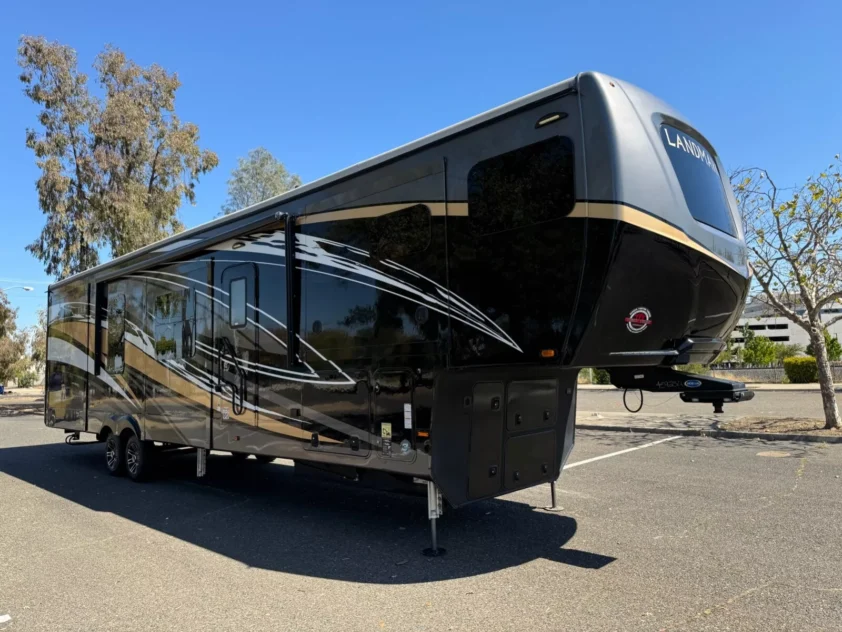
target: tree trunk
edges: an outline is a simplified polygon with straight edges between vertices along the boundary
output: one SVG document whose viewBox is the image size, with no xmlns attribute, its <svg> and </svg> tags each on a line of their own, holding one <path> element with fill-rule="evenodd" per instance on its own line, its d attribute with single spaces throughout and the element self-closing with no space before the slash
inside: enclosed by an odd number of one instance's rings
<svg viewBox="0 0 842 632">
<path fill-rule="evenodd" d="M 825 428 L 830 429 L 842 429 L 842 421 L 836 401 L 831 368 L 829 363 L 823 329 L 813 326 L 810 331 L 810 335 L 817 362 L 820 387 L 826 423 Z"/>
</svg>

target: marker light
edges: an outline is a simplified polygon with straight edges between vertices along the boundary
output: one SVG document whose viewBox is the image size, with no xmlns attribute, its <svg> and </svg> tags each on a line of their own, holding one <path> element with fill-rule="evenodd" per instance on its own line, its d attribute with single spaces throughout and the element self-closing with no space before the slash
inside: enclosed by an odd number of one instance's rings
<svg viewBox="0 0 842 632">
<path fill-rule="evenodd" d="M 555 357 L 556 355 L 556 350 L 552 349 L 543 349 L 545 350 L 541 350 L 540 355 L 541 357 L 546 359 Z"/>
<path fill-rule="evenodd" d="M 552 123 L 556 122 L 568 116 L 567 113 L 559 112 L 555 112 L 546 115 L 537 121 L 535 128 L 538 128 L 546 125 Z"/>
</svg>

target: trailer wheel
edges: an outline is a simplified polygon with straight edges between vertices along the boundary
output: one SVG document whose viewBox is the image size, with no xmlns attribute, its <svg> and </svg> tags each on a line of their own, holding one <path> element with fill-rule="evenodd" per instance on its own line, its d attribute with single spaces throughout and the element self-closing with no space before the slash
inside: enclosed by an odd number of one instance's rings
<svg viewBox="0 0 842 632">
<path fill-rule="evenodd" d="M 151 468 L 152 452 L 153 448 L 150 441 L 142 441 L 133 433 L 125 443 L 125 465 L 128 476 L 134 481 L 138 482 L 147 479 Z"/>
<path fill-rule="evenodd" d="M 123 443 L 119 435 L 110 432 L 105 439 L 105 448 L 106 466 L 110 474 L 116 476 L 122 475 L 124 472 Z"/>
<path fill-rule="evenodd" d="M 270 463 L 274 461 L 276 457 L 275 457 L 268 455 L 255 455 L 255 457 L 258 462 L 262 464 L 266 464 Z"/>
</svg>

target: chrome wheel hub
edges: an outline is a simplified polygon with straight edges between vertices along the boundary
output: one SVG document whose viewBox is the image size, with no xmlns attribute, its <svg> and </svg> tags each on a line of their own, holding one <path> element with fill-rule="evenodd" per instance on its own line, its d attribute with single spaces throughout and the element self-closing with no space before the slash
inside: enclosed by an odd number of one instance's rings
<svg viewBox="0 0 842 632">
<path fill-rule="evenodd" d="M 106 443 L 106 457 L 107 465 L 110 469 L 114 469 L 117 463 L 117 459 L 118 459 L 116 442 L 113 438 L 109 438 Z"/>
<path fill-rule="evenodd" d="M 126 466 L 130 473 L 135 474 L 138 468 L 139 460 L 138 448 L 134 442 L 128 444 L 126 451 Z"/>
</svg>

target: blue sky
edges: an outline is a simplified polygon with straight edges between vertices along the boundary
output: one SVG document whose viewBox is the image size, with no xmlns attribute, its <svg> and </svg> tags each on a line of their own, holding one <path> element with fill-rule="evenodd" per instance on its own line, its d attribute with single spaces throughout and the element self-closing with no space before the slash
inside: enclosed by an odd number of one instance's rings
<svg viewBox="0 0 842 632">
<path fill-rule="evenodd" d="M 842 7 L 838 0 L 798 3 L 776 0 L 702 3 L 605 1 L 505 2 L 249 2 L 181 2 L 150 0 L 140 3 L 34 0 L 3 3 L 0 19 L 0 289 L 21 281 L 36 287 L 36 292 L 10 291 L 10 298 L 20 309 L 19 325 L 34 324 L 36 308 L 44 304 L 47 279 L 41 264 L 24 250 L 44 225 L 33 183 L 38 176 L 32 153 L 23 145 L 26 126 L 35 126 L 36 109 L 22 94 L 16 63 L 16 42 L 21 34 L 39 34 L 77 48 L 81 68 L 90 73 L 92 60 L 105 43 L 113 43 L 142 65 L 157 63 L 178 74 L 183 83 L 176 100 L 179 117 L 199 125 L 202 145 L 219 153 L 220 166 L 197 185 L 197 206 L 181 208 L 181 220 L 190 227 L 214 217 L 225 198 L 226 181 L 238 157 L 263 144 L 307 182 L 587 69 L 599 70 L 640 85 L 675 106 L 712 141 L 727 166 L 763 165 L 783 184 L 794 184 L 826 165 L 842 147 L 842 67 L 837 43 Z"/>
</svg>

